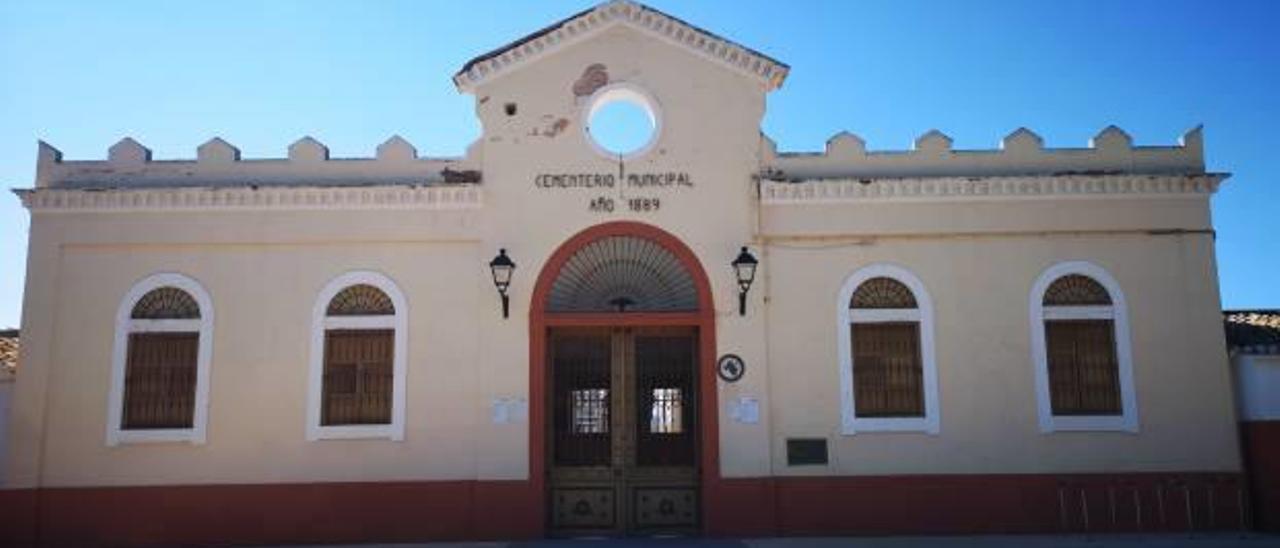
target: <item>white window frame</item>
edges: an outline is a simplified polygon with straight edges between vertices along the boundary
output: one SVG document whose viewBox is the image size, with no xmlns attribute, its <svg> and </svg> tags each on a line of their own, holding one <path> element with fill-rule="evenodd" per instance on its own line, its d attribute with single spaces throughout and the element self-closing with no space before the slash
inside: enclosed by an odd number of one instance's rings
<svg viewBox="0 0 1280 548">
<path fill-rule="evenodd" d="M 397 284 L 385 274 L 372 271 L 351 271 L 334 278 L 320 292 L 313 308 L 306 434 L 307 441 L 331 439 L 389 439 L 393 441 L 403 441 L 405 428 L 405 401 L 407 366 L 407 302 Z M 391 423 L 383 425 L 341 425 L 325 426 L 321 424 L 322 390 L 326 331 L 332 329 L 393 329 L 393 373 Z M 360 283 L 376 287 L 390 298 L 394 307 L 394 315 L 366 316 L 340 316 L 328 317 L 326 313 L 331 300 L 343 289 Z"/>
<path fill-rule="evenodd" d="M 117 311 L 107 413 L 106 446 L 132 443 L 169 442 L 205 443 L 209 396 L 209 371 L 211 360 L 214 311 L 210 295 L 199 282 L 185 275 L 176 273 L 156 273 L 136 282 L 122 299 Z M 155 333 L 160 332 L 185 332 L 198 334 L 196 382 L 192 427 L 169 429 L 123 429 L 122 424 L 129 335 L 133 333 Z M 174 287 L 185 292 L 195 300 L 199 307 L 200 317 L 196 319 L 131 319 L 133 309 L 139 300 L 149 292 L 163 287 Z"/>
<path fill-rule="evenodd" d="M 838 358 L 841 387 L 842 433 L 848 435 L 864 432 L 921 432 L 934 435 L 940 433 L 940 416 L 934 330 L 934 311 L 929 293 L 920 279 L 907 269 L 891 264 L 878 263 L 864 267 L 854 272 L 845 280 L 837 299 Z M 877 323 L 918 321 L 924 396 L 924 417 L 857 417 L 855 412 L 852 340 L 852 323 Z M 876 277 L 886 277 L 900 282 L 912 291 L 918 306 L 914 309 L 880 309 L 850 310 L 850 304 L 853 294 L 862 283 Z"/>
<path fill-rule="evenodd" d="M 1040 431 L 1044 433 L 1078 431 L 1138 432 L 1139 428 L 1131 351 L 1131 343 L 1126 300 L 1118 282 L 1102 267 L 1087 261 L 1068 261 L 1052 265 L 1037 278 L 1031 289 L 1029 307 L 1032 354 Z M 1049 378 L 1046 339 L 1046 320 L 1112 320 L 1121 396 L 1121 415 L 1070 416 L 1053 416 Z M 1103 286 L 1111 297 L 1112 305 L 1045 307 L 1043 303 L 1045 292 L 1054 281 L 1072 274 L 1089 277 Z"/>
</svg>

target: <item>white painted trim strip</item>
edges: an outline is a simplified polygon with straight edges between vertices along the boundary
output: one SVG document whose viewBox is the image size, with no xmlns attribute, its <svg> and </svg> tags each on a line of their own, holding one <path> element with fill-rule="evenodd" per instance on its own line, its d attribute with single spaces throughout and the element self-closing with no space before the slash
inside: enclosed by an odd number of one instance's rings
<svg viewBox="0 0 1280 548">
<path fill-rule="evenodd" d="M 1111 320 L 1115 318 L 1114 306 L 1108 305 L 1095 305 L 1093 306 L 1051 306 L 1043 307 L 1043 318 L 1046 320 Z"/>
<path fill-rule="evenodd" d="M 919 308 L 913 309 L 850 309 L 850 321 L 854 323 L 879 323 L 902 322 L 916 322 L 920 321 L 921 316 Z"/>
<path fill-rule="evenodd" d="M 379 316 L 326 316 L 323 321 L 325 330 L 338 329 L 394 329 L 396 326 L 396 317 L 393 315 L 381 315 Z"/>
<path fill-rule="evenodd" d="M 168 332 L 199 332 L 201 325 L 201 319 L 132 319 L 128 321 L 127 329 L 131 333 Z"/>
</svg>

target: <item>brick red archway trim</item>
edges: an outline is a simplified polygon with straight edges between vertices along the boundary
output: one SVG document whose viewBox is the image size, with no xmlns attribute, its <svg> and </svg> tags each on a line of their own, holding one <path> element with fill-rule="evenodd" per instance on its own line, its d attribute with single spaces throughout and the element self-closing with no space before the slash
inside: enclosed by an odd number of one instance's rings
<svg viewBox="0 0 1280 548">
<path fill-rule="evenodd" d="M 708 507 L 715 499 L 720 480 L 717 387 L 715 369 L 715 308 L 709 280 L 697 256 L 677 237 L 655 226 L 631 221 L 618 221 L 595 225 L 579 232 L 560 245 L 543 265 L 533 289 L 529 320 L 530 337 L 529 420 L 529 462 L 530 486 L 537 498 L 536 508 L 545 534 L 547 497 L 546 490 L 546 343 L 547 327 L 555 326 L 697 326 L 699 333 L 699 352 L 700 472 L 703 512 L 702 528 L 705 532 L 714 531 L 710 523 L 714 514 Z M 665 313 L 548 313 L 544 308 L 552 286 L 561 269 L 574 253 L 594 241 L 609 236 L 627 236 L 643 238 L 655 242 L 675 256 L 693 277 L 698 299 L 697 312 Z"/>
</svg>

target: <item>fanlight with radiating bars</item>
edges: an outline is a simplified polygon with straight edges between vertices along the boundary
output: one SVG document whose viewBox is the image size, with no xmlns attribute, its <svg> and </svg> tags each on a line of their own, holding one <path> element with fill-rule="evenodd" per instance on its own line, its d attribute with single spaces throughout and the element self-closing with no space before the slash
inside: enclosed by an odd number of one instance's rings
<svg viewBox="0 0 1280 548">
<path fill-rule="evenodd" d="M 201 317 L 199 306 L 195 299 L 185 291 L 176 287 L 166 286 L 150 290 L 134 305 L 130 315 L 131 319 L 146 319 L 150 320 L 169 319 L 197 319 Z"/>
<path fill-rule="evenodd" d="M 1112 300 L 1108 292 L 1099 282 L 1087 276 L 1076 274 L 1070 274 L 1057 279 L 1049 286 L 1044 295 L 1043 303 L 1046 306 L 1112 305 Z"/>
<path fill-rule="evenodd" d="M 698 308 L 697 292 L 692 275 L 674 254 L 654 241 L 634 236 L 610 236 L 594 241 L 575 252 L 563 266 L 553 284 L 546 303 L 547 312 L 662 312 L 693 311 Z"/>
<path fill-rule="evenodd" d="M 917 302 L 913 293 L 905 284 L 888 277 L 875 277 L 868 280 L 859 285 L 852 297 L 849 308 L 858 309 L 912 309 L 917 308 Z"/>
<path fill-rule="evenodd" d="M 379 288 L 366 284 L 357 284 L 345 288 L 332 298 L 325 313 L 329 316 L 356 316 L 395 315 L 395 309 L 390 297 Z"/>
</svg>

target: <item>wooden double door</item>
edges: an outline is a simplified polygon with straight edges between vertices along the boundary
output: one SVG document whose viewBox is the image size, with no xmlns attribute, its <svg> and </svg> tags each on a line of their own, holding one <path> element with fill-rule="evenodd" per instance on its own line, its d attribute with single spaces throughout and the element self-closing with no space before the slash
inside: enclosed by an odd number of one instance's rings
<svg viewBox="0 0 1280 548">
<path fill-rule="evenodd" d="M 549 528 L 556 536 L 686 534 L 699 531 L 697 365 L 697 328 L 622 327 L 618 328 L 553 328 L 548 334 L 548 443 Z"/>
</svg>

